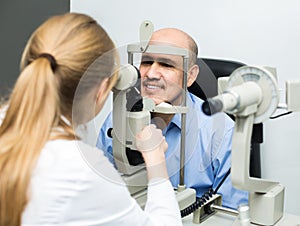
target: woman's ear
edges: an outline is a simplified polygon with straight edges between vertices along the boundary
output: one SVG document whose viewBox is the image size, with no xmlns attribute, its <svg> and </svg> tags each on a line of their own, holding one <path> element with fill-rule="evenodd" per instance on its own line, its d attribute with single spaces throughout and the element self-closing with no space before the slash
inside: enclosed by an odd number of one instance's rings
<svg viewBox="0 0 300 226">
<path fill-rule="evenodd" d="M 193 84 L 197 77 L 199 72 L 199 68 L 198 65 L 194 64 L 196 65 L 194 65 L 189 69 L 187 81 L 187 87 L 189 87 Z"/>
<path fill-rule="evenodd" d="M 105 78 L 100 85 L 97 92 L 96 97 L 96 104 L 100 107 L 98 108 L 102 108 L 102 107 L 106 100 L 110 91 L 109 86 L 109 78 Z"/>
</svg>

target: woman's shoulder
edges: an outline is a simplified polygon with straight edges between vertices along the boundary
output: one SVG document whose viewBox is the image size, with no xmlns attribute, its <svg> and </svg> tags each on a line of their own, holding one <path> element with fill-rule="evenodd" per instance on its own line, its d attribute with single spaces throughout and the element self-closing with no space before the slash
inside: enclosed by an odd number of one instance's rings
<svg viewBox="0 0 300 226">
<path fill-rule="evenodd" d="M 121 178 L 113 166 L 104 155 L 102 150 L 87 144 L 79 140 L 66 140 L 60 139 L 58 140 L 48 141 L 44 147 L 39 158 L 37 166 L 38 171 L 42 168 L 46 172 L 51 174 L 56 172 L 69 174 L 73 177 L 78 177 L 85 174 L 85 178 L 102 177 L 109 177 L 116 181 L 121 182 Z"/>
<path fill-rule="evenodd" d="M 31 197 L 24 216 L 25 222 L 29 222 L 42 220 L 51 222 L 56 219 L 62 219 L 62 213 L 64 221 L 85 222 L 97 222 L 107 218 L 115 212 L 127 210 L 129 205 L 131 206 L 134 204 L 123 181 L 117 172 L 107 160 L 100 150 L 84 143 L 82 141 L 58 140 L 48 141 L 43 149 L 37 164 L 37 166 L 33 173 L 31 183 Z M 123 200 L 122 205 L 117 208 L 112 204 L 119 200 Z M 45 212 L 52 213 L 45 216 Z M 32 220 L 30 216 L 36 216 Z M 45 219 L 50 216 L 52 219 Z M 106 207 L 106 211 L 102 210 Z"/>
</svg>

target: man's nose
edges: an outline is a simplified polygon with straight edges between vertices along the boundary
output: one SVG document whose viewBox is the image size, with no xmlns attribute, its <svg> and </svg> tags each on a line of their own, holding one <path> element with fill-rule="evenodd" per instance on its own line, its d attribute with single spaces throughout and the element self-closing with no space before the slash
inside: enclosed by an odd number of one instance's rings
<svg viewBox="0 0 300 226">
<path fill-rule="evenodd" d="M 153 63 L 148 69 L 146 73 L 146 76 L 150 78 L 154 78 L 158 79 L 161 78 L 162 74 L 161 68 L 157 62 L 153 62 Z"/>
</svg>

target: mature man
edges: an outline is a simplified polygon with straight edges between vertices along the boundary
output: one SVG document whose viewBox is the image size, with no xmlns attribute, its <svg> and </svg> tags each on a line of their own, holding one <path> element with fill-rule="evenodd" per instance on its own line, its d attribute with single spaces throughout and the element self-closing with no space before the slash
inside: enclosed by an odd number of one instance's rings
<svg viewBox="0 0 300 226">
<path fill-rule="evenodd" d="M 211 188 L 216 189 L 229 170 L 231 165 L 231 141 L 234 127 L 234 123 L 225 113 L 220 113 L 210 117 L 205 115 L 201 110 L 202 100 L 188 92 L 186 99 L 189 110 L 186 119 L 185 181 L 184 182 L 187 187 L 195 188 L 198 198 Z M 181 56 L 167 55 L 163 54 L 143 53 L 140 66 L 141 80 L 141 91 L 143 96 L 150 97 L 157 105 L 164 101 L 173 105 L 180 105 L 182 101 L 183 61 Z M 174 188 L 179 184 L 180 156 L 181 114 L 162 114 L 156 113 L 152 115 L 152 122 L 161 128 L 168 144 L 168 149 L 166 153 L 166 158 L 169 176 Z M 182 31 L 174 28 L 165 28 L 154 32 L 150 41 L 150 45 L 171 45 L 189 50 L 190 56 L 187 83 L 187 87 L 191 86 L 196 79 L 199 71 L 196 61 L 198 53 L 198 48 L 195 42 L 189 35 Z M 236 209 L 240 204 L 248 202 L 248 192 L 237 190 L 232 186 L 230 176 L 228 176 L 217 192 L 222 194 L 223 206 Z M 112 115 L 109 115 L 101 128 L 97 146 L 103 150 L 109 158 L 112 153 L 112 139 L 106 135 L 108 128 L 112 127 Z"/>
</svg>

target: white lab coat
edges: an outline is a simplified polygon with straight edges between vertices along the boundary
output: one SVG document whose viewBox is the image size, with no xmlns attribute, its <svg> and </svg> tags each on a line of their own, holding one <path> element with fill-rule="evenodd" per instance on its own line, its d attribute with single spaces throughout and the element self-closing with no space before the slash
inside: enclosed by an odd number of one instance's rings
<svg viewBox="0 0 300 226">
<path fill-rule="evenodd" d="M 148 189 L 148 199 L 144 212 L 130 195 L 122 179 L 118 173 L 100 150 L 85 144 L 80 141 L 55 140 L 47 142 L 41 153 L 34 171 L 33 172 L 29 190 L 29 201 L 22 216 L 22 226 L 35 225 L 61 225 L 66 226 L 71 225 L 78 226 L 113 225 L 120 226 L 126 225 L 130 226 L 145 225 L 182 225 L 177 202 L 171 184 L 168 180 L 162 179 L 156 182 L 150 181 Z"/>
</svg>

